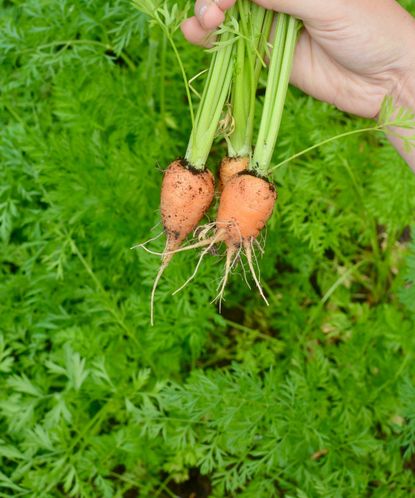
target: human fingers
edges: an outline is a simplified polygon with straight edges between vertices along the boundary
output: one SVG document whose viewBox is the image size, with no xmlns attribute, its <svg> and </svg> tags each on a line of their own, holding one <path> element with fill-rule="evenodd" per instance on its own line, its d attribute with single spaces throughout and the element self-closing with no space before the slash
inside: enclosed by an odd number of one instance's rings
<svg viewBox="0 0 415 498">
<path fill-rule="evenodd" d="M 196 0 L 195 7 L 195 16 L 187 19 L 181 24 L 182 31 L 186 39 L 190 42 L 194 44 L 208 47 L 212 46 L 214 39 L 212 33 L 224 20 L 226 10 L 233 6 L 236 0 Z"/>
<path fill-rule="evenodd" d="M 212 30 L 216 28 L 224 21 L 225 17 L 224 11 L 220 9 L 218 5 L 212 0 L 196 0 L 194 8 L 194 12 L 196 17 L 203 28 L 208 30 Z"/>
<path fill-rule="evenodd" d="M 201 25 L 204 29 L 213 30 L 217 28 L 221 24 L 222 24 L 225 18 L 225 12 L 235 4 L 236 0 L 196 0 L 194 12 L 196 17 L 199 21 Z"/>
<path fill-rule="evenodd" d="M 181 27 L 183 34 L 188 41 L 193 44 L 202 46 L 207 47 L 211 47 L 214 41 L 214 37 L 211 31 L 203 28 L 200 23 L 196 17 L 191 17 L 182 22 Z"/>
<path fill-rule="evenodd" d="M 259 5 L 267 9 L 285 13 L 299 18 L 306 21 L 317 20 L 322 20 L 329 19 L 341 6 L 341 0 L 330 0 L 330 3 L 325 0 L 253 0 Z"/>
</svg>

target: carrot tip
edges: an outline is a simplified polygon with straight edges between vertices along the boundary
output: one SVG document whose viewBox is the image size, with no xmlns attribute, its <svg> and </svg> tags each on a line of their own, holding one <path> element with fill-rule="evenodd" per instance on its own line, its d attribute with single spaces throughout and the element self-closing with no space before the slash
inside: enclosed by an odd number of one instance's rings
<svg viewBox="0 0 415 498">
<path fill-rule="evenodd" d="M 150 322 L 151 326 L 154 326 L 154 306 L 155 294 L 158 284 L 163 273 L 169 263 L 171 258 L 167 261 L 164 261 L 160 267 L 153 284 L 150 300 Z"/>
</svg>

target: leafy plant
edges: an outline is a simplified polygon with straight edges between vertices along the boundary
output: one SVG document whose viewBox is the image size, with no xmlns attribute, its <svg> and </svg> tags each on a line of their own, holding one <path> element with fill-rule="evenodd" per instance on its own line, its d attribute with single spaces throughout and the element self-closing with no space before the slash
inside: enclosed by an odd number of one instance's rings
<svg viewBox="0 0 415 498">
<path fill-rule="evenodd" d="M 409 497 L 414 491 L 414 462 L 415 246 L 413 241 L 415 197 L 415 179 L 381 133 L 354 133 L 373 124 L 344 114 L 290 88 L 273 164 L 280 197 L 266 236 L 267 252 L 261 262 L 262 281 L 271 301 L 269 308 L 237 278 L 232 279 L 221 313 L 207 303 L 215 296 L 217 265 L 223 254 L 209 256 L 190 287 L 178 296 L 171 295 L 195 263 L 192 254 L 179 254 L 160 285 L 156 326 L 149 327 L 149 294 L 159 261 L 150 255 L 128 249 L 161 230 L 156 224 L 161 169 L 184 150 L 191 130 L 183 76 L 163 30 L 123 0 L 21 1 L 3 1 L 0 11 L 0 315 L 0 496 L 110 498 L 191 496 L 234 497 Z M 206 67 L 209 55 L 185 43 L 176 30 L 172 33 L 189 79 Z M 225 144 L 216 142 L 209 162 L 212 167 L 224 154 Z M 287 159 L 321 142 L 325 143 L 283 164 Z M 186 5 L 180 4 L 175 12 L 177 26 Z M 203 74 L 191 84 L 200 92 Z"/>
</svg>

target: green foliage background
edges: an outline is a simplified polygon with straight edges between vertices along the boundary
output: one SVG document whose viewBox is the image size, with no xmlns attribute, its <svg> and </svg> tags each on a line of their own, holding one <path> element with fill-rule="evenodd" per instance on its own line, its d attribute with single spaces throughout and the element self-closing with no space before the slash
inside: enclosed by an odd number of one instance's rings
<svg viewBox="0 0 415 498">
<path fill-rule="evenodd" d="M 184 152 L 191 126 L 183 84 L 172 52 L 158 27 L 149 28 L 145 18 L 125 0 L 2 0 L 0 14 L 0 496 L 49 497 L 298 497 L 408 497 L 415 493 L 415 241 L 409 235 L 415 220 L 415 177 L 381 135 L 358 135 L 328 144 L 278 170 L 279 203 L 267 230 L 265 255 L 260 261 L 263 284 L 272 305 L 266 307 L 256 292 L 247 288 L 239 271 L 231 278 L 222 315 L 211 303 L 222 271 L 223 255 L 208 256 L 192 285 L 176 296 L 171 295 L 193 269 L 197 254 L 178 254 L 165 275 L 157 294 L 155 327 L 149 327 L 149 293 L 160 260 L 129 247 L 160 232 L 158 209 L 161 169 Z M 321 140 L 368 124 L 290 89 L 276 162 Z M 175 36 L 189 76 L 206 67 L 208 56 Z M 214 145 L 210 166 L 215 167 L 225 150 L 222 142 Z M 412 1 L 401 2 L 415 13 Z M 152 247 L 162 248 L 161 238 Z"/>
</svg>

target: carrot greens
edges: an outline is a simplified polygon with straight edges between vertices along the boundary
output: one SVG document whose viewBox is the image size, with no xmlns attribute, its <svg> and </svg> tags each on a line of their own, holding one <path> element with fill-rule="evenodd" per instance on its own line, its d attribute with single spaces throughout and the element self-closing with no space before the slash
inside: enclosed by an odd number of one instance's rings
<svg viewBox="0 0 415 498">
<path fill-rule="evenodd" d="M 240 0 L 237 4 L 239 13 L 240 25 L 240 34 L 237 41 L 235 69 L 232 87 L 231 106 L 231 111 L 233 122 L 233 127 L 229 136 L 224 136 L 227 140 L 229 157 L 243 157 L 251 154 L 255 107 L 256 107 L 256 92 L 262 67 L 265 66 L 264 58 L 273 17 L 273 13 L 260 7 L 248 0 Z"/>
<path fill-rule="evenodd" d="M 213 51 L 213 55 L 205 83 L 204 88 L 187 148 L 185 158 L 195 169 L 204 169 L 212 144 L 217 132 L 219 122 L 223 109 L 224 105 L 229 93 L 232 78 L 234 61 L 234 48 L 235 36 L 234 32 L 225 25 L 218 33 L 219 40 Z M 232 23 L 236 23 L 236 19 L 232 18 L 235 9 L 231 9 L 228 16 Z"/>
<path fill-rule="evenodd" d="M 272 164 L 280 164 L 273 174 L 281 190 L 278 211 L 267 228 L 267 252 L 261 260 L 261 283 L 270 305 L 264 307 L 257 294 L 230 276 L 222 312 L 209 303 L 217 294 L 225 260 L 223 243 L 205 260 L 191 286 L 173 297 L 196 258 L 191 252 L 183 252 L 171 263 L 158 287 L 154 327 L 149 327 L 149 295 L 161 261 L 145 252 L 128 250 L 134 242 L 154 238 L 154 249 L 162 252 L 165 242 L 160 224 L 160 170 L 185 151 L 192 126 L 182 71 L 165 31 L 148 21 L 163 2 L 153 2 L 148 16 L 132 6 L 129 0 L 3 0 L 0 19 L 0 498 L 136 498 L 211 497 L 219 498 L 334 497 L 408 498 L 414 496 L 415 432 L 415 177 L 384 136 L 389 126 L 397 126 L 393 109 L 386 104 L 377 123 L 352 116 L 298 92 L 289 92 Z M 186 15 L 183 0 L 172 18 L 174 0 L 168 0 L 169 36 L 175 42 L 188 80 L 207 66 L 204 51 L 183 41 L 178 27 Z M 217 142 L 214 157 L 229 153 L 225 141 Z M 232 268 L 247 269 L 246 259 L 241 253 Z M 414 0 L 400 0 L 414 15 Z M 196 118 L 198 97 L 190 91 Z M 266 72 L 264 68 L 259 85 L 262 94 Z"/>
<path fill-rule="evenodd" d="M 270 64 L 268 72 L 267 84 L 262 116 L 257 140 L 252 160 L 250 164 L 250 169 L 257 172 L 262 175 L 266 175 L 269 170 L 279 130 L 286 97 L 293 60 L 295 47 L 298 33 L 299 23 L 296 19 L 285 14 L 276 14 L 276 25 Z"/>
</svg>

